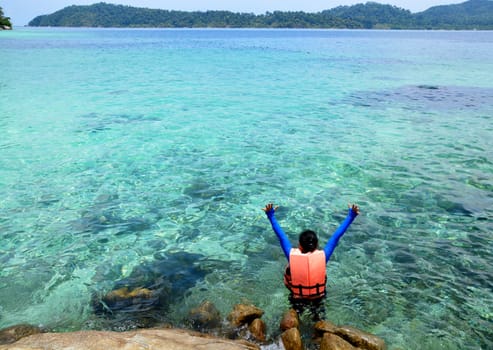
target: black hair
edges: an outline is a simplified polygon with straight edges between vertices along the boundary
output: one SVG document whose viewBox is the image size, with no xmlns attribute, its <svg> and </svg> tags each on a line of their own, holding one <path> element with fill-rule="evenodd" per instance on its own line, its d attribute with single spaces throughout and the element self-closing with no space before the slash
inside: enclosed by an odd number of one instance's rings
<svg viewBox="0 0 493 350">
<path fill-rule="evenodd" d="M 299 243 L 301 247 L 302 252 L 305 253 L 311 252 L 317 249 L 318 245 L 318 238 L 315 232 L 310 230 L 305 230 L 300 234 L 299 239 Z"/>
</svg>

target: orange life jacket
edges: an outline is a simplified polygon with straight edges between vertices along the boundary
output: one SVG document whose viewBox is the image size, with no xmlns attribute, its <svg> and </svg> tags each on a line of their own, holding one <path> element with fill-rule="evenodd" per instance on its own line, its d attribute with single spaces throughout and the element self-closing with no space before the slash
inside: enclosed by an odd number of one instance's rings
<svg viewBox="0 0 493 350">
<path fill-rule="evenodd" d="M 325 254 L 323 250 L 316 250 L 312 252 L 304 254 L 298 249 L 291 249 L 290 254 L 289 264 L 286 269 L 284 276 L 284 284 L 291 292 L 294 298 L 313 299 L 317 299 L 325 296 L 326 274 L 326 267 Z"/>
</svg>

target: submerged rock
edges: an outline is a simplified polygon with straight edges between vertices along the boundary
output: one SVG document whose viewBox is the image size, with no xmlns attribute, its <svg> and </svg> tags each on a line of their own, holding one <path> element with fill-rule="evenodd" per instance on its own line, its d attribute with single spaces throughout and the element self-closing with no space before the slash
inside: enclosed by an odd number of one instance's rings
<svg viewBox="0 0 493 350">
<path fill-rule="evenodd" d="M 155 291 L 146 288 L 138 287 L 134 289 L 129 289 L 128 286 L 111 291 L 103 296 L 101 300 L 97 305 L 99 306 L 98 311 L 112 312 L 115 311 L 128 309 L 134 311 L 146 311 L 157 305 L 159 299 Z"/>
<path fill-rule="evenodd" d="M 226 196 L 226 190 L 220 186 L 213 184 L 207 182 L 203 180 L 197 180 L 186 188 L 184 190 L 184 195 L 188 196 L 193 199 L 206 200 L 215 200 L 215 201 L 224 199 Z"/>
<path fill-rule="evenodd" d="M 129 276 L 114 283 L 113 290 L 105 294 L 94 293 L 92 300 L 92 306 L 95 313 L 104 319 L 105 324 L 104 328 L 121 331 L 144 326 L 157 326 L 167 321 L 166 316 L 168 310 L 175 304 L 179 304 L 188 290 L 204 279 L 207 273 L 217 268 L 222 262 L 212 261 L 202 255 L 184 252 L 155 255 L 155 260 L 144 263 L 135 267 Z M 133 320 L 129 325 L 122 325 L 122 320 Z"/>
<path fill-rule="evenodd" d="M 295 309 L 290 309 L 284 314 L 282 319 L 280 323 L 280 329 L 283 331 L 287 330 L 291 328 L 298 328 L 299 326 L 299 318 L 298 314 Z"/>
<path fill-rule="evenodd" d="M 0 344 L 8 344 L 13 343 L 22 338 L 28 336 L 35 334 L 41 333 L 42 329 L 38 327 L 26 324 L 19 324 L 0 330 Z"/>
<path fill-rule="evenodd" d="M 188 322 L 193 329 L 200 330 L 209 329 L 213 329 L 219 326 L 221 322 L 221 318 L 220 313 L 212 302 L 206 301 L 197 307 L 190 310 L 188 317 Z"/>
<path fill-rule="evenodd" d="M 489 87 L 449 86 L 425 85 L 408 85 L 386 90 L 372 90 L 355 92 L 340 102 L 347 103 L 357 106 L 375 108 L 386 108 L 390 106 L 394 107 L 399 106 L 425 112 L 436 111 L 444 112 L 465 110 L 472 111 L 481 109 L 484 105 L 493 105 L 493 89 Z"/>
<path fill-rule="evenodd" d="M 114 229 L 116 235 L 133 233 L 147 230 L 152 228 L 153 223 L 147 219 L 139 217 L 125 218 L 121 217 L 113 210 L 96 210 L 86 212 L 78 219 L 71 221 L 70 224 L 72 230 L 82 233 L 89 232 L 87 233 L 97 234 L 109 229 Z"/>
<path fill-rule="evenodd" d="M 40 349 L 49 350 L 67 349 L 76 350 L 101 350 L 99 349 L 111 350 L 115 349 L 138 350 L 144 349 L 151 350 L 155 349 L 178 350 L 190 350 L 194 349 L 211 350 L 259 350 L 258 345 L 244 341 L 229 340 L 210 336 L 194 332 L 176 329 L 144 329 L 135 331 L 121 332 L 89 331 L 83 331 L 67 333 L 44 333 L 32 335 L 21 339 L 12 345 L 0 345 L 0 350 L 9 349 L 36 350 Z"/>
<path fill-rule="evenodd" d="M 119 300 L 123 299 L 134 298 L 151 298 L 153 294 L 154 293 L 150 290 L 146 288 L 136 288 L 132 290 L 130 290 L 126 287 L 120 289 L 109 292 L 106 296 L 106 299 L 109 301 Z"/>
<path fill-rule="evenodd" d="M 245 324 L 250 324 L 253 320 L 261 317 L 264 313 L 264 311 L 260 309 L 253 305 L 237 304 L 230 313 L 227 318 L 230 323 L 234 326 L 238 327 Z"/>
</svg>

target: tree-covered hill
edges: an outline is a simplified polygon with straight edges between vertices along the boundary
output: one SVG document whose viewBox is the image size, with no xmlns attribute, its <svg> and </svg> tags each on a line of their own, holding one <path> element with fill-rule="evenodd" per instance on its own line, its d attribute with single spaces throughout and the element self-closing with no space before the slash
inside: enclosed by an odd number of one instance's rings
<svg viewBox="0 0 493 350">
<path fill-rule="evenodd" d="M 416 25 L 424 28 L 431 29 L 493 29 L 493 1 L 489 0 L 470 0 L 463 3 L 451 5 L 433 7 L 423 12 L 416 14 Z"/>
<path fill-rule="evenodd" d="M 414 14 L 407 10 L 392 6 L 371 2 L 349 6 L 342 6 L 316 13 L 307 13 L 299 11 L 288 12 L 276 11 L 258 15 L 250 13 L 236 13 L 228 11 L 210 11 L 198 12 L 174 11 L 133 7 L 100 3 L 87 6 L 70 6 L 49 15 L 38 16 L 29 23 L 30 26 L 100 27 L 213 27 L 222 28 L 229 27 L 274 28 L 356 28 L 379 29 L 383 28 L 394 29 L 493 29 L 493 0 L 470 0 L 461 4 L 433 7 L 423 12 Z"/>
<path fill-rule="evenodd" d="M 375 28 L 408 28 L 413 26 L 413 16 L 411 12 L 391 5 L 384 5 L 374 2 L 368 2 L 365 4 L 359 4 L 351 6 L 340 6 L 331 10 L 323 11 L 329 13 L 338 18 L 340 18 L 346 21 L 352 20 L 358 23 L 361 27 L 369 29 Z"/>
<path fill-rule="evenodd" d="M 346 27 L 346 23 L 329 16 L 300 12 L 285 12 L 277 11 L 259 15 L 244 13 L 235 13 L 228 11 L 220 11 L 190 12 L 140 8 L 102 3 L 88 6 L 73 6 L 67 7 L 50 15 L 37 16 L 28 25 L 33 26 L 102 27 L 238 27 L 296 27 L 300 28 L 317 27 Z"/>
<path fill-rule="evenodd" d="M 0 30 L 3 29 L 8 28 L 12 28 L 12 25 L 9 17 L 5 17 L 3 11 L 3 10 L 0 6 Z"/>
</svg>

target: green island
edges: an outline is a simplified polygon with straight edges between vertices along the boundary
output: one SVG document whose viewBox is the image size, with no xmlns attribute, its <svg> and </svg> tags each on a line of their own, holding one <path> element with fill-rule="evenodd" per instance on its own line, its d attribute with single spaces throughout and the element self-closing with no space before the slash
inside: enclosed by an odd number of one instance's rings
<svg viewBox="0 0 493 350">
<path fill-rule="evenodd" d="M 72 5 L 51 14 L 39 16 L 29 22 L 29 26 L 93 27 L 126 27 L 143 28 L 147 27 L 166 28 L 337 28 L 360 29 L 435 29 L 458 30 L 493 30 L 493 0 L 470 0 L 459 4 L 436 6 L 419 13 L 412 13 L 408 10 L 394 6 L 371 2 L 349 6 L 341 6 L 315 13 L 308 13 L 300 11 L 276 11 L 263 14 L 243 13 L 236 13 L 228 11 L 196 11 L 192 12 L 143 8 L 103 3 L 83 6 Z"/>
<path fill-rule="evenodd" d="M 3 10 L 0 6 L 0 30 L 8 30 L 12 29 L 12 24 L 9 17 L 5 17 L 3 11 Z"/>
</svg>

